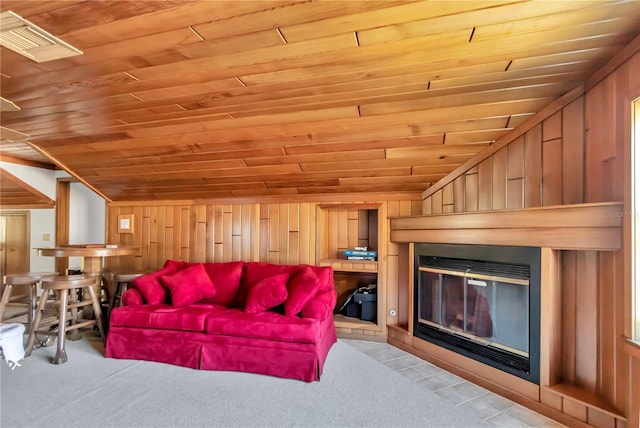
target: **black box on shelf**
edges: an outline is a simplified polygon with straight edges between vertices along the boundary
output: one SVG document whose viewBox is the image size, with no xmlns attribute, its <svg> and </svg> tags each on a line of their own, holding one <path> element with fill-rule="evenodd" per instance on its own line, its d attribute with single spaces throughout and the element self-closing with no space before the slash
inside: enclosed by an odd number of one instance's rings
<svg viewBox="0 0 640 428">
<path fill-rule="evenodd" d="M 354 293 L 347 304 L 345 310 L 346 310 L 345 315 L 350 317 L 358 318 L 362 320 L 376 322 L 377 308 L 377 299 L 375 293 L 365 293 L 362 292 L 358 293 Z"/>
</svg>

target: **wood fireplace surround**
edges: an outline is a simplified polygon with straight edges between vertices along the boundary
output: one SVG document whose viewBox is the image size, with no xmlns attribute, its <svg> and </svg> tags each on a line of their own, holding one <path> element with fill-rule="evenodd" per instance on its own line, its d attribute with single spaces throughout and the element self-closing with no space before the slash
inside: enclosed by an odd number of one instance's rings
<svg viewBox="0 0 640 428">
<path fill-rule="evenodd" d="M 622 203 L 609 202 L 543 207 L 526 209 L 390 218 L 390 240 L 399 244 L 401 263 L 399 270 L 399 288 L 407 294 L 406 323 L 388 326 L 390 343 L 532 408 L 567 423 L 572 422 L 561 410 L 575 402 L 614 420 L 624 423 L 626 418 L 613 406 L 596 395 L 563 382 L 561 375 L 562 332 L 558 327 L 562 319 L 562 250 L 587 251 L 619 251 L 622 246 Z M 414 243 L 469 244 L 541 247 L 540 385 L 536 385 L 415 337 L 413 332 L 414 318 L 413 310 L 414 290 Z"/>
</svg>

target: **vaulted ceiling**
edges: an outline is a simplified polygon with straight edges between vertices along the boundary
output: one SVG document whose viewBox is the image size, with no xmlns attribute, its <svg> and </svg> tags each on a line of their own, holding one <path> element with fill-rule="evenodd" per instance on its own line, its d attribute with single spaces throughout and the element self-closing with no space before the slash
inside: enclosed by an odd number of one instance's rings
<svg viewBox="0 0 640 428">
<path fill-rule="evenodd" d="M 84 52 L 80 55 L 39 63 L 1 48 L 1 96 L 19 107 L 20 111 L 2 111 L 1 126 L 26 136 L 2 137 L 0 156 L 64 168 L 111 201 L 197 199 L 275 195 L 283 196 L 377 192 L 413 193 L 422 191 L 557 98 L 575 88 L 640 33 L 640 1 L 294 1 L 29 1 L 3 0 L 0 9 L 12 11 Z"/>
</svg>

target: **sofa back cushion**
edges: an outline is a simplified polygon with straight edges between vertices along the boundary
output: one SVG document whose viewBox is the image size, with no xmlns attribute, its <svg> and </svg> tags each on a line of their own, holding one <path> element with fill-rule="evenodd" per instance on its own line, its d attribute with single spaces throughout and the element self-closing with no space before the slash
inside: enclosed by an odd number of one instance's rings
<svg viewBox="0 0 640 428">
<path fill-rule="evenodd" d="M 214 285 L 205 270 L 202 264 L 197 264 L 169 274 L 160 276 L 160 280 L 165 287 L 169 290 L 172 306 L 176 307 L 188 305 L 199 301 L 205 298 L 213 298 L 216 294 L 216 290 Z"/>
<path fill-rule="evenodd" d="M 140 276 L 134 279 L 133 282 L 134 287 L 140 292 L 146 304 L 155 304 L 164 303 L 167 299 L 168 296 L 167 291 L 160 281 L 160 277 L 164 275 L 169 275 L 177 271 L 182 268 L 182 262 L 171 260 L 167 260 L 162 268 L 154 272 Z"/>
<path fill-rule="evenodd" d="M 204 270 L 207 274 L 214 285 L 216 290 L 215 296 L 207 301 L 214 304 L 228 306 L 232 306 L 235 304 L 242 279 L 244 263 L 242 260 L 235 262 L 221 262 L 223 263 L 211 262 L 198 263 L 192 262 L 183 262 L 186 267 L 194 266 L 199 264 L 203 266 Z"/>
<path fill-rule="evenodd" d="M 290 277 L 302 268 L 301 266 L 291 265 L 280 265 L 261 262 L 248 262 L 245 265 L 242 277 L 242 283 L 238 295 L 235 306 L 243 309 L 246 305 L 248 292 L 252 285 L 265 278 L 277 275 L 285 274 Z"/>
<path fill-rule="evenodd" d="M 324 291 L 334 289 L 333 268 L 329 266 L 317 266 L 309 265 L 308 267 L 315 273 L 320 283 L 320 291 Z"/>
</svg>

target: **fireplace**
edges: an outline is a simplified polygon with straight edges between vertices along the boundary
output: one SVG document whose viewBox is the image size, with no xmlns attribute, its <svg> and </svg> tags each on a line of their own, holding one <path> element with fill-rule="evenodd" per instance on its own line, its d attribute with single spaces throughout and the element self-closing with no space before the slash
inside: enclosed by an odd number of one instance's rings
<svg viewBox="0 0 640 428">
<path fill-rule="evenodd" d="M 415 315 L 414 336 L 433 343 L 539 385 L 540 325 L 540 248 L 482 245 L 438 244 L 416 243 L 415 248 Z"/>
</svg>

